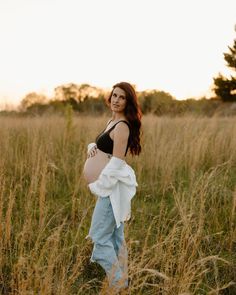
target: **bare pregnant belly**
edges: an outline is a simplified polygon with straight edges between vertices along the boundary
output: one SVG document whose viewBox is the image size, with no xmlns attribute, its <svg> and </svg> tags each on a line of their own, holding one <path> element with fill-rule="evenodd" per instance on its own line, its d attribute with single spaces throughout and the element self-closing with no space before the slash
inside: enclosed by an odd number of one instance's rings
<svg viewBox="0 0 236 295">
<path fill-rule="evenodd" d="M 97 149 L 97 153 L 93 157 L 87 158 L 86 163 L 85 161 L 83 173 L 85 179 L 87 183 L 91 183 L 97 180 L 101 172 L 106 165 L 109 161 L 110 160 L 109 155 Z"/>
</svg>

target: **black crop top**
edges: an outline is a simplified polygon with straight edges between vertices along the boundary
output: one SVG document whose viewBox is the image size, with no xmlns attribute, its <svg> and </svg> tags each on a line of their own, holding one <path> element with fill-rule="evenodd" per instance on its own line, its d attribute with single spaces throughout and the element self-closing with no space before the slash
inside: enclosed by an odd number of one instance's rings
<svg viewBox="0 0 236 295">
<path fill-rule="evenodd" d="M 119 122 L 125 122 L 128 126 L 130 130 L 130 126 L 128 122 L 123 120 L 121 120 L 116 123 L 109 129 L 106 132 L 105 130 L 106 128 L 98 135 L 95 141 L 97 145 L 98 149 L 99 149 L 104 152 L 110 154 L 112 154 L 113 150 L 113 141 L 109 135 L 110 133 L 115 127 Z M 125 156 L 127 152 L 130 144 L 130 133 L 129 136 L 126 150 L 125 154 Z"/>
</svg>

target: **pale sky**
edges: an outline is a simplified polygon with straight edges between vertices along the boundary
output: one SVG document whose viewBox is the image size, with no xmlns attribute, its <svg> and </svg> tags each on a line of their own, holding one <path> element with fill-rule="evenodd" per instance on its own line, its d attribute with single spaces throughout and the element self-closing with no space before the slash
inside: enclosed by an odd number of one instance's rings
<svg viewBox="0 0 236 295">
<path fill-rule="evenodd" d="M 137 90 L 154 89 L 166 91 L 178 99 L 208 95 L 213 82 L 212 78 L 220 72 L 224 74 L 228 73 L 223 56 L 223 52 L 227 52 L 236 35 L 234 28 L 236 21 L 236 0 L 230 0 L 0 0 L 0 103 L 18 103 L 28 93 L 34 91 L 51 96 L 55 87 L 64 83 L 87 83 L 98 87 L 111 88 L 114 83 L 121 81 L 127 81 L 137 86 Z"/>
</svg>

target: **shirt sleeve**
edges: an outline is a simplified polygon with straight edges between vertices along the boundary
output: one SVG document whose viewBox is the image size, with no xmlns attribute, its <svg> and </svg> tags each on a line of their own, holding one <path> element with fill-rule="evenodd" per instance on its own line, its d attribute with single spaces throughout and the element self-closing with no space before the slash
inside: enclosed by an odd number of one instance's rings
<svg viewBox="0 0 236 295">
<path fill-rule="evenodd" d="M 95 145 L 96 147 L 96 143 L 92 142 L 93 143 L 89 143 L 87 147 L 87 152 L 89 152 Z"/>
</svg>

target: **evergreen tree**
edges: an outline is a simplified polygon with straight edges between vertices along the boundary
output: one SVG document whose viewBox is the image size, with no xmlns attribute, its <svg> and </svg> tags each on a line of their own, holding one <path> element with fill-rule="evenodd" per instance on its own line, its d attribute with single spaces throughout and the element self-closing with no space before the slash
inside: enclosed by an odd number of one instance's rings
<svg viewBox="0 0 236 295">
<path fill-rule="evenodd" d="M 236 38 L 232 47 L 228 47 L 229 49 L 229 53 L 224 53 L 224 58 L 226 62 L 228 67 L 232 69 L 234 74 L 229 78 L 224 77 L 220 73 L 218 77 L 214 78 L 214 90 L 216 95 L 226 102 L 236 102 L 236 51 Z M 235 27 L 235 32 L 236 30 L 236 25 Z"/>
</svg>

